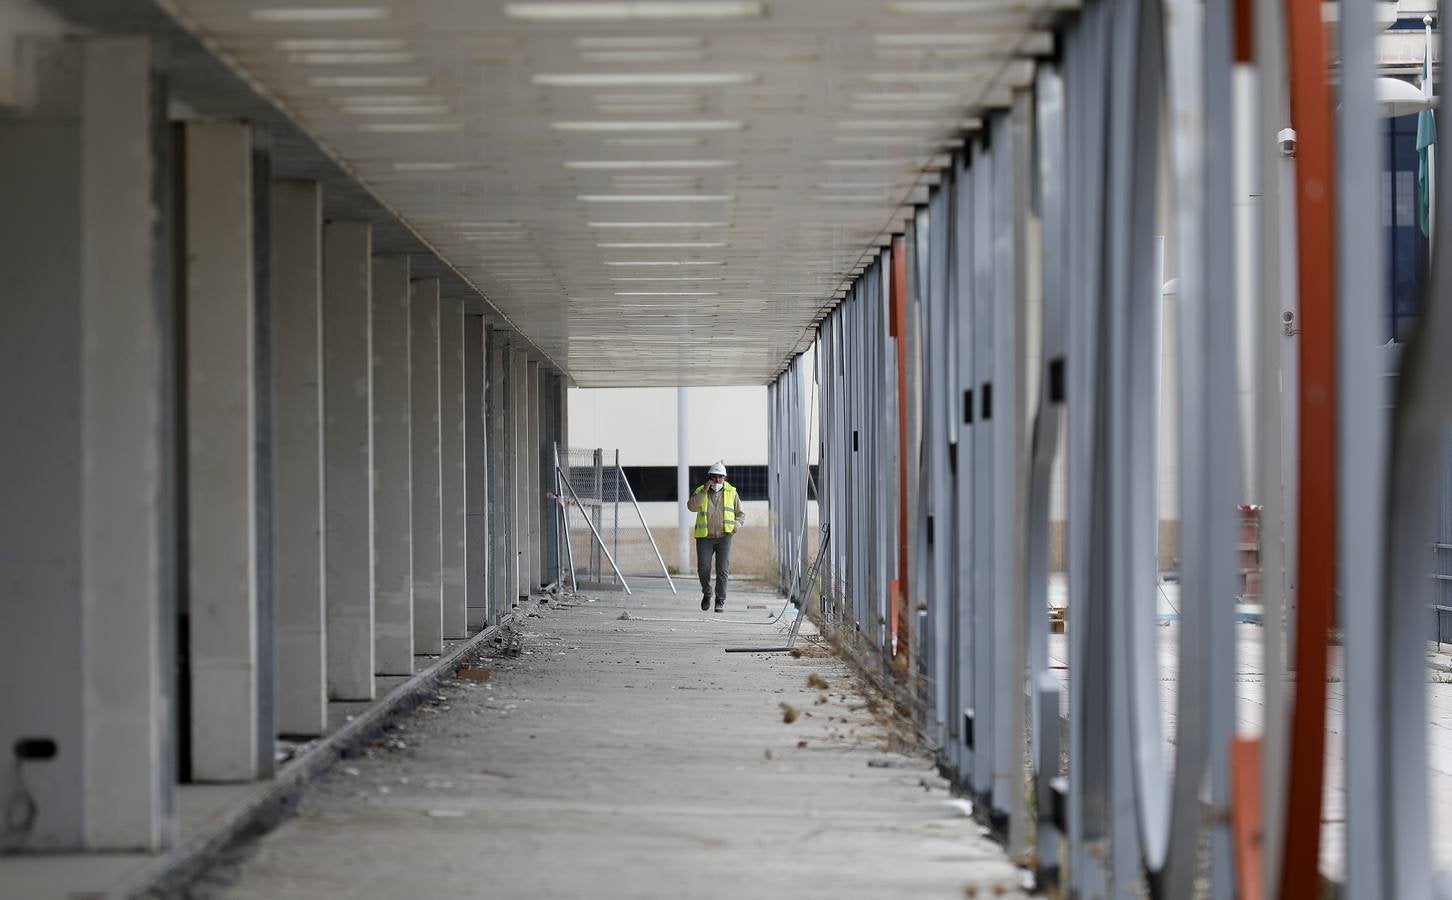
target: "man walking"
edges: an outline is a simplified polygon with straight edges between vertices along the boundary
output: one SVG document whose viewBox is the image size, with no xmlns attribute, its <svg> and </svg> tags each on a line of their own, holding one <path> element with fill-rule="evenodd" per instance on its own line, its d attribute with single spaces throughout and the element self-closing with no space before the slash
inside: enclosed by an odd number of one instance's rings
<svg viewBox="0 0 1452 900">
<path fill-rule="evenodd" d="M 711 605 L 711 565 L 714 556 L 716 570 L 715 611 L 721 612 L 725 604 L 732 537 L 736 529 L 746 521 L 740 505 L 737 489 L 726 481 L 726 470 L 723 462 L 719 461 L 710 467 L 706 483 L 696 488 L 687 502 L 687 509 L 697 513 L 694 535 L 696 539 L 698 572 L 702 589 L 701 610 L 708 610 Z"/>
</svg>

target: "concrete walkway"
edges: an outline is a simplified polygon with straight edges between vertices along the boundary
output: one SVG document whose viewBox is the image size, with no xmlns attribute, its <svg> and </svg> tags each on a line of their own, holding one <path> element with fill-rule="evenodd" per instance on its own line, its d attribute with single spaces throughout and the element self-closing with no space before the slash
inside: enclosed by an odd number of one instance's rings
<svg viewBox="0 0 1452 900">
<path fill-rule="evenodd" d="M 599 594 L 529 608 L 520 655 L 481 660 L 493 675 L 486 683 L 457 679 L 364 757 L 341 764 L 305 795 L 298 814 L 209 876 L 202 892 L 231 898 L 416 897 L 945 897 L 1018 895 L 1021 875 L 977 824 L 948 803 L 946 786 L 925 758 L 884 751 L 889 730 L 868 707 L 846 666 L 811 644 L 805 656 L 724 654 L 726 644 L 779 643 L 784 629 L 761 625 L 769 614 L 745 604 L 781 604 L 771 593 L 736 586 L 727 614 L 701 614 L 695 592 L 686 586 L 678 598 L 659 587 L 637 587 L 635 595 Z M 795 722 L 784 723 L 783 702 L 801 711 Z M 828 681 L 826 691 L 806 685 L 814 673 Z"/>
</svg>

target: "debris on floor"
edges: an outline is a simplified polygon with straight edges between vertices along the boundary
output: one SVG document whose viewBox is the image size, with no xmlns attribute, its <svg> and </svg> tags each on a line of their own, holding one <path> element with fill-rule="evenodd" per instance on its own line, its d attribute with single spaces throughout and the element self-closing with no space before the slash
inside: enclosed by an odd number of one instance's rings
<svg viewBox="0 0 1452 900">
<path fill-rule="evenodd" d="M 807 687 L 825 690 L 829 688 L 829 684 L 827 680 L 819 674 L 814 672 L 808 675 L 806 682 Z"/>
<path fill-rule="evenodd" d="M 467 663 L 463 663 L 458 666 L 455 671 L 455 676 L 461 679 L 478 683 L 488 682 L 492 676 L 492 670 L 485 668 L 477 667 Z"/>
<path fill-rule="evenodd" d="M 790 724 L 796 721 L 799 716 L 801 711 L 796 707 L 791 704 L 782 701 L 779 705 L 782 711 L 782 719 L 784 723 Z"/>
</svg>

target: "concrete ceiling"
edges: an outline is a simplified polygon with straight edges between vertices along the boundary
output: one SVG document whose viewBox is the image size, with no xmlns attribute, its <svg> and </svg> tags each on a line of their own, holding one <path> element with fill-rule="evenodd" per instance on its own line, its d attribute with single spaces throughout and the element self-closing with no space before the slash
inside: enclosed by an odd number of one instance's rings
<svg viewBox="0 0 1452 900">
<path fill-rule="evenodd" d="M 581 386 L 763 383 L 810 343 L 815 323 L 907 215 L 974 120 L 1032 77 L 1032 57 L 1052 50 L 1047 25 L 1064 0 L 938 0 L 776 0 L 772 2 L 481 2 L 477 0 L 158 0 L 164 10 L 269 99 L 403 221 Z"/>
</svg>

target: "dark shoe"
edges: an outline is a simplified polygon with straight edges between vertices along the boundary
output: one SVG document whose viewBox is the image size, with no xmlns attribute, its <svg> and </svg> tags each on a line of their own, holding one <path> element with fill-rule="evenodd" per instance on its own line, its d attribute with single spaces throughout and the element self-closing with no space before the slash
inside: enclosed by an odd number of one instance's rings
<svg viewBox="0 0 1452 900">
<path fill-rule="evenodd" d="M 723 612 L 724 608 L 724 601 L 717 601 L 714 607 L 714 612 L 719 613 Z"/>
<path fill-rule="evenodd" d="M 703 594 L 701 601 L 701 610 L 706 611 L 710 608 L 711 602 L 710 594 Z"/>
</svg>

